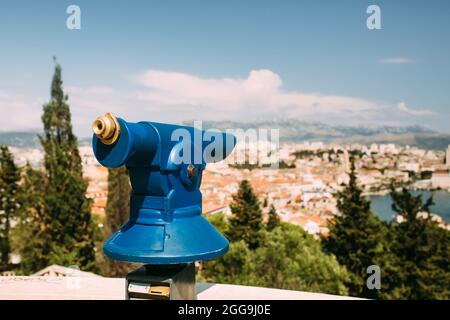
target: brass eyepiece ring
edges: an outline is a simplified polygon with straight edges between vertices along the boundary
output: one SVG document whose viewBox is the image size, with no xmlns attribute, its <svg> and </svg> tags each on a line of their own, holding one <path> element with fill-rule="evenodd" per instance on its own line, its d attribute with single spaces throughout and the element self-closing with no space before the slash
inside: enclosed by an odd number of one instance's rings
<svg viewBox="0 0 450 320">
<path fill-rule="evenodd" d="M 110 145 L 114 143 L 118 140 L 120 133 L 120 125 L 115 116 L 110 113 L 106 113 L 104 116 L 100 116 L 93 122 L 92 127 L 94 133 L 100 140 L 103 144 Z"/>
</svg>

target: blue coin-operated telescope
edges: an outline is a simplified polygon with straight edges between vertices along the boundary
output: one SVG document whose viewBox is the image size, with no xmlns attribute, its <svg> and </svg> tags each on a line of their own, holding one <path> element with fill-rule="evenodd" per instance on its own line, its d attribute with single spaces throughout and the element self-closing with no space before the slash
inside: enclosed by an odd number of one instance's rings
<svg viewBox="0 0 450 320">
<path fill-rule="evenodd" d="M 200 260 L 210 259 L 223 255 L 228 249 L 228 242 L 202 215 L 202 195 L 199 189 L 203 171 L 207 163 L 223 160 L 230 154 L 236 143 L 235 137 L 231 134 L 214 131 L 203 131 L 193 127 L 147 122 L 131 123 L 107 113 L 93 121 L 93 148 L 96 159 L 105 167 L 114 168 L 126 165 L 129 173 L 132 190 L 130 202 L 130 219 L 104 243 L 104 252 L 110 258 L 121 261 L 141 263 L 146 266 L 127 275 L 128 286 L 127 297 L 148 298 L 192 298 L 192 291 L 183 294 L 187 278 L 192 278 L 193 262 Z M 142 295 L 142 281 L 153 288 L 159 288 L 154 295 Z"/>
</svg>

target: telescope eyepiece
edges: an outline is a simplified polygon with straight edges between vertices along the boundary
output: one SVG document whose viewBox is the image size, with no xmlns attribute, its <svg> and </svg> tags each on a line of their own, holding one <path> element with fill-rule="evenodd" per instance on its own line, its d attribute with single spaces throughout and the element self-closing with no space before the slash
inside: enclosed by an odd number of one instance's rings
<svg viewBox="0 0 450 320">
<path fill-rule="evenodd" d="M 94 133 L 100 140 L 103 144 L 110 145 L 117 141 L 119 137 L 120 131 L 120 125 L 115 117 L 111 113 L 107 113 L 103 116 L 100 116 L 93 122 L 92 127 Z"/>
</svg>

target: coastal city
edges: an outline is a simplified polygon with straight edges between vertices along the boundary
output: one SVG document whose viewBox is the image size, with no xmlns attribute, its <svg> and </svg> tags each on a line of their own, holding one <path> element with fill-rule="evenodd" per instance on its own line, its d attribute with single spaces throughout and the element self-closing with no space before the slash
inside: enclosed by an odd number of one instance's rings
<svg viewBox="0 0 450 320">
<path fill-rule="evenodd" d="M 360 185 L 363 187 L 365 195 L 380 195 L 389 193 L 389 186 L 392 181 L 416 190 L 450 190 L 450 146 L 445 150 L 436 151 L 392 144 L 372 144 L 368 146 L 360 144 L 341 145 L 335 143 L 303 142 L 282 144 L 277 148 L 278 162 L 276 167 L 251 164 L 235 164 L 225 161 L 208 164 L 203 175 L 201 190 L 203 195 L 203 212 L 207 215 L 222 213 L 226 215 L 232 214 L 229 206 L 233 194 L 237 192 L 239 182 L 244 179 L 249 180 L 260 200 L 262 208 L 266 213 L 272 204 L 282 220 L 300 226 L 313 235 L 327 234 L 329 221 L 337 212 L 335 199 L 332 195 L 340 188 L 341 184 L 348 182 L 348 173 L 350 165 L 350 157 L 354 156 Z M 80 151 L 82 157 L 84 174 L 89 182 L 87 195 L 92 201 L 92 213 L 104 217 L 108 187 L 107 183 L 108 171 L 95 160 L 90 146 L 81 146 Z M 38 149 L 11 148 L 20 164 L 30 160 L 36 166 L 40 165 L 43 153 Z M 239 142 L 234 152 L 259 153 L 262 144 L 248 145 Z M 439 216 L 434 216 L 443 227 L 449 228 L 449 224 Z"/>
<path fill-rule="evenodd" d="M 295 313 L 309 307 L 317 314 L 317 305 L 308 300 L 450 300 L 450 90 L 450 45 L 445 41 L 450 35 L 450 1 L 385 1 L 179 1 L 4 1 L 0 4 L 2 38 L 0 90 L 0 300 L 156 300 L 178 300 L 173 308 L 161 303 L 163 315 L 182 318 L 249 317 L 277 318 L 285 308 L 280 300 L 302 300 L 302 306 L 290 303 Z M 335 315 L 335 307 L 319 309 Z M 385 315 L 385 308 L 374 308 Z"/>
</svg>

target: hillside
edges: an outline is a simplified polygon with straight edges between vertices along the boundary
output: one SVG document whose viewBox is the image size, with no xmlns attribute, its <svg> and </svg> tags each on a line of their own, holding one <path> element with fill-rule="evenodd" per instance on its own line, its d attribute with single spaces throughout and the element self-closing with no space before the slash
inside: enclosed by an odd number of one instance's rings
<svg viewBox="0 0 450 320">
<path fill-rule="evenodd" d="M 440 133 L 421 126 L 336 126 L 318 122 L 307 122 L 295 120 L 274 120 L 270 121 L 250 122 L 222 121 L 203 121 L 203 129 L 215 128 L 220 130 L 241 128 L 245 130 L 252 128 L 280 128 L 280 142 L 322 141 L 327 143 L 332 142 L 344 144 L 359 143 L 363 144 L 380 143 L 392 143 L 400 145 L 405 145 L 416 146 L 424 149 L 439 150 L 446 149 L 450 142 L 450 134 Z M 36 132 L 28 131 L 30 132 L 0 132 L 0 144 L 4 144 L 20 148 L 39 148 L 40 144 Z M 88 145 L 90 142 L 90 137 L 79 138 L 80 145 Z M 192 124 L 192 122 L 186 122 L 183 124 Z"/>
</svg>

